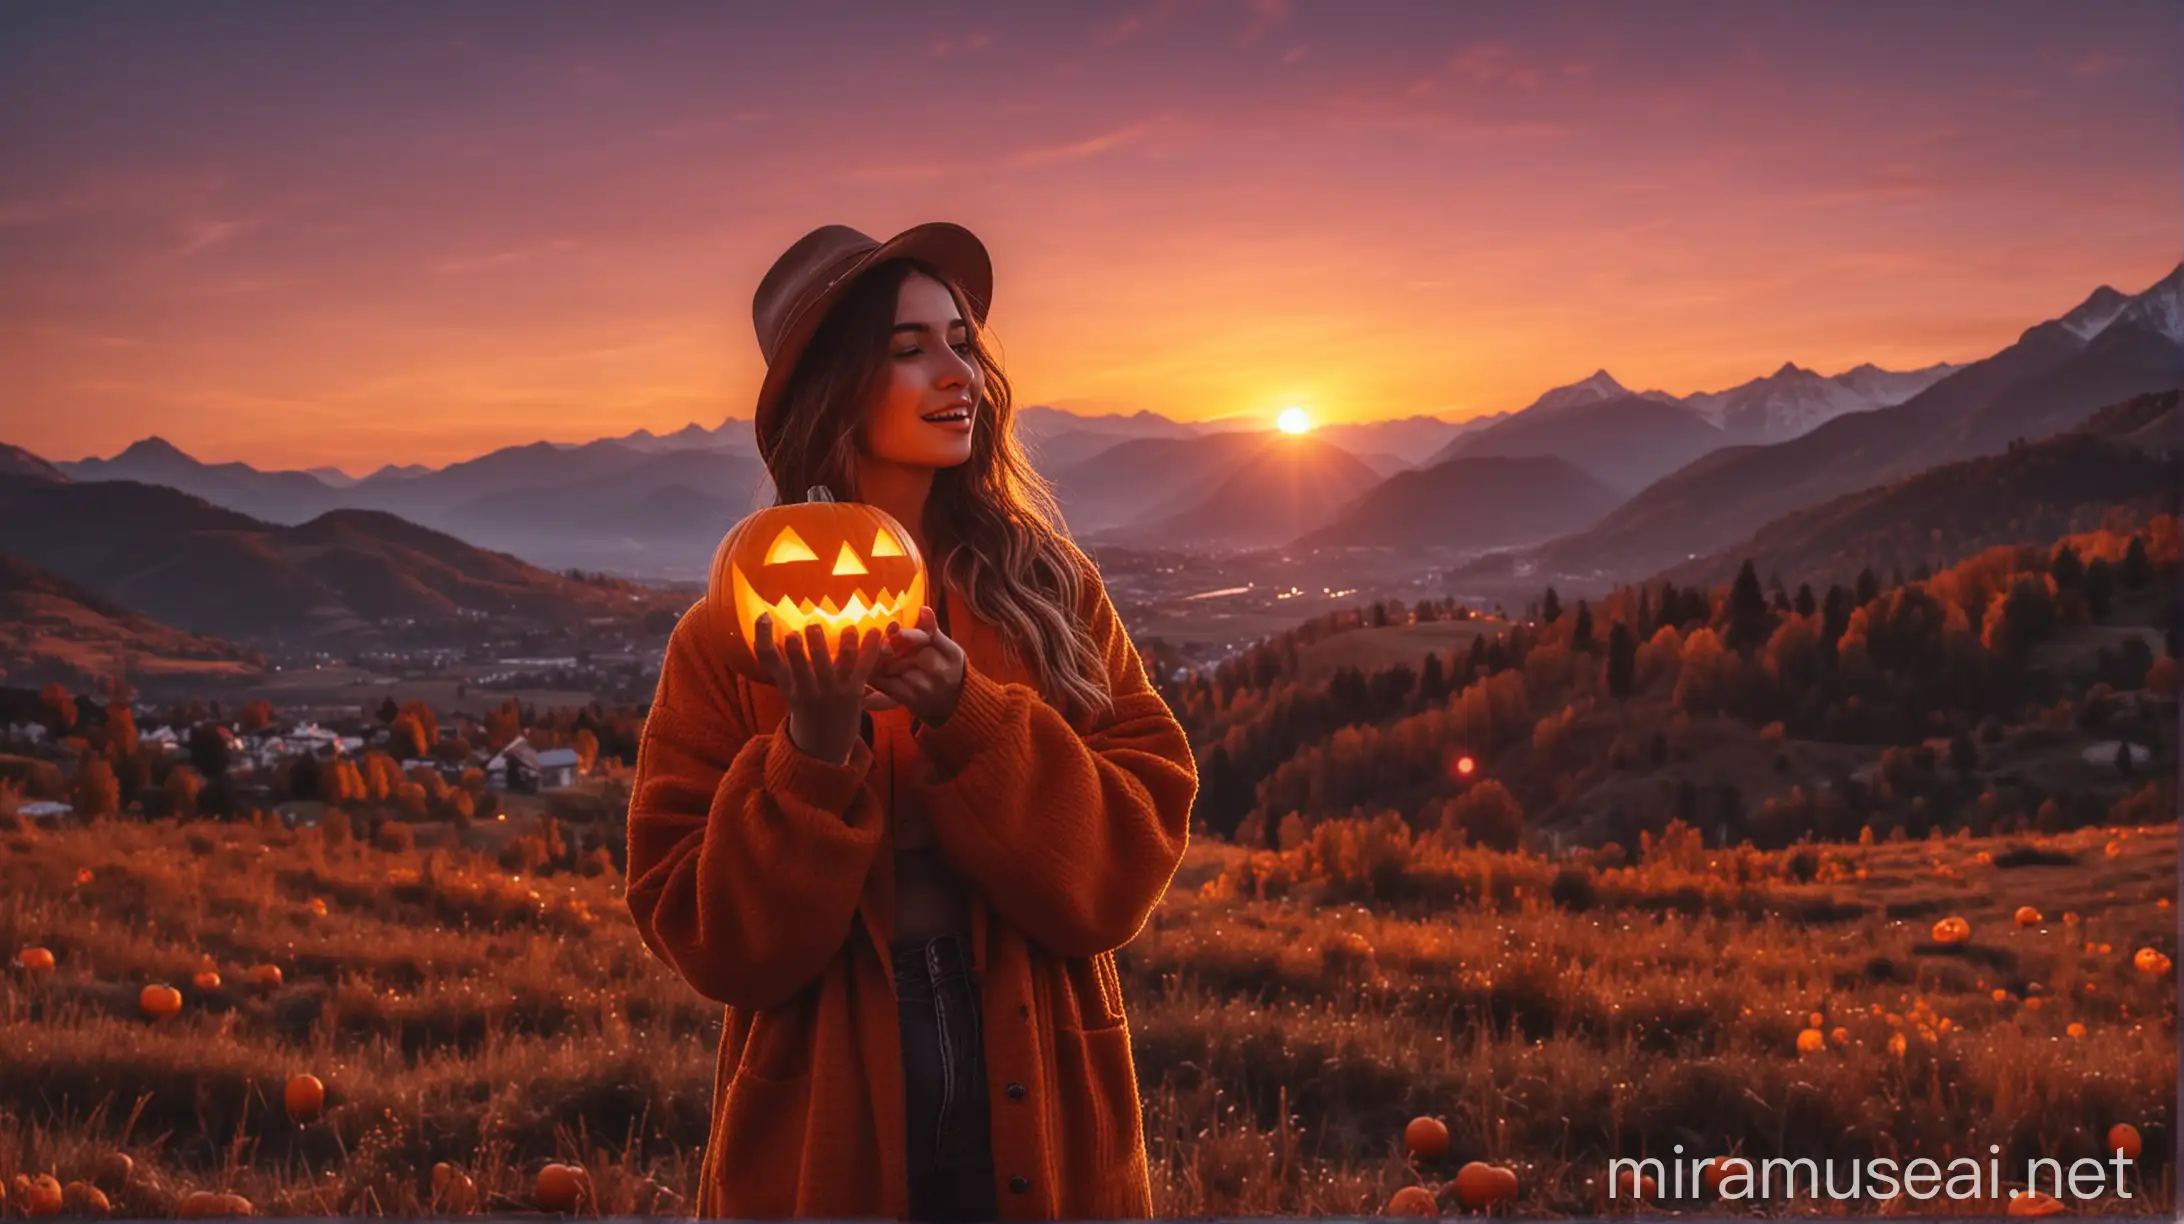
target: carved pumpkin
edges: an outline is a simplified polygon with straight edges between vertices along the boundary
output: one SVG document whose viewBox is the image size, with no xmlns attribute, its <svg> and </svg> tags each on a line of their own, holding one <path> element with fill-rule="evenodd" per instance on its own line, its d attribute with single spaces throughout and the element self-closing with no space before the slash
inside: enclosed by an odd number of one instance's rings
<svg viewBox="0 0 2184 1224">
<path fill-rule="evenodd" d="M 751 651 L 760 613 L 771 612 L 776 644 L 816 623 L 824 628 L 830 656 L 838 648 L 844 629 L 884 631 L 891 624 L 914 628 L 927 594 L 924 562 L 907 530 L 884 510 L 870 504 L 835 502 L 823 485 L 809 491 L 807 502 L 766 508 L 745 517 L 725 535 L 712 561 L 707 600 L 714 631 L 735 670 L 760 683 L 772 682 Z"/>
</svg>

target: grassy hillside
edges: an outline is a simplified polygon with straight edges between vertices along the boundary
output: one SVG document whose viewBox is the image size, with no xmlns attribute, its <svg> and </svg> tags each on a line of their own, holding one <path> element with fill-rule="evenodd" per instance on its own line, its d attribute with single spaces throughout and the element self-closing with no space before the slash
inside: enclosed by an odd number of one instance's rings
<svg viewBox="0 0 2184 1224">
<path fill-rule="evenodd" d="M 1147 929 L 1120 953 L 1160 1215 L 1376 1214 L 1401 1185 L 1444 1188 L 1461 1161 L 1492 1158 L 1518 1171 L 1517 1216 L 1600 1213 L 1606 1157 L 1686 1151 L 1796 1156 L 1933 1155 L 1996 1143 L 2010 1179 L 2030 1156 L 2092 1157 L 2109 1125 L 2128 1121 L 2145 1136 L 2126 1200 L 2084 1205 L 2121 1213 L 2166 1214 L 2174 1197 L 2175 982 L 2132 967 L 2142 945 L 2175 955 L 2176 824 L 2084 829 L 2067 835 L 1716 852 L 1676 832 L 1619 854 L 1555 860 L 1412 839 L 1385 824 L 1339 821 L 1285 853 L 1197 844 Z M 629 923 L 609 854 L 505 824 L 398 826 L 374 845 L 322 829 L 160 823 L 42 829 L 0 819 L 0 948 L 48 947 L 56 970 L 0 972 L 0 1180 L 24 1172 L 95 1181 L 113 1151 L 128 1153 L 134 1170 L 103 1179 L 117 1215 L 166 1216 L 196 1187 L 239 1191 L 264 1215 L 529 1211 L 533 1175 L 552 1158 L 589 1165 L 602 1214 L 683 1213 L 694 1199 L 721 1014 L 646 954 Z M 1421 1113 L 1445 1118 L 1454 1138 L 1447 1158 L 1413 1161 L 1401 1149 L 1402 1125 Z M 281 1108 L 284 1082 L 301 1072 L 327 1083 L 326 1115 L 299 1123 Z M 181 988 L 181 1014 L 155 1022 L 137 1015 L 137 993 L 153 981 Z M 477 1185 L 467 1204 L 433 1196 L 431 1168 L 445 1160 Z M 1927 931 L 1946 914 L 1969 920 L 1969 942 L 1938 945 Z M 246 969 L 278 965 L 280 985 L 250 985 Z M 1800 1053 L 1805 1028 L 1822 1030 L 1823 1048 Z"/>
</svg>

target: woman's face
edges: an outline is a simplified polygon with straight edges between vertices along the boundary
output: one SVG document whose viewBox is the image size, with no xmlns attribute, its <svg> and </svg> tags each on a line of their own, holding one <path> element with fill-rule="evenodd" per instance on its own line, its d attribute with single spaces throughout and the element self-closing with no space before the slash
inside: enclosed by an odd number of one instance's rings
<svg viewBox="0 0 2184 1224">
<path fill-rule="evenodd" d="M 915 271 L 902 282 L 887 358 L 888 376 L 879 399 L 863 424 L 863 449 L 874 458 L 906 465 L 950 468 L 970 459 L 984 374 L 973 357 L 966 323 L 950 290 L 938 280 Z"/>
</svg>

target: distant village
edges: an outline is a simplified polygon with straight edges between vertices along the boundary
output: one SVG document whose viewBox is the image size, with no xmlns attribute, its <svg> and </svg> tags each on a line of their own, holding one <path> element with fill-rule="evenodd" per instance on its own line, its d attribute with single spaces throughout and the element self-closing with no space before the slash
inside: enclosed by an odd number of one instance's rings
<svg viewBox="0 0 2184 1224">
<path fill-rule="evenodd" d="M 312 822 L 327 805 L 355 802 L 414 819 L 468 819 L 498 815 L 506 794 L 552 795 L 599 775 L 621 773 L 633 757 L 639 718 L 633 707 L 579 706 L 537 710 L 512 699 L 476 718 L 458 713 L 444 723 L 428 703 L 384 698 L 375 706 L 299 706 L 279 711 L 261 699 L 224 710 L 218 701 L 171 704 L 139 699 L 129 692 L 75 693 L 51 683 L 38 690 L 0 687 L 0 807 L 25 818 L 206 816 L 231 817 L 253 812 L 274 812 L 291 824 Z"/>
</svg>

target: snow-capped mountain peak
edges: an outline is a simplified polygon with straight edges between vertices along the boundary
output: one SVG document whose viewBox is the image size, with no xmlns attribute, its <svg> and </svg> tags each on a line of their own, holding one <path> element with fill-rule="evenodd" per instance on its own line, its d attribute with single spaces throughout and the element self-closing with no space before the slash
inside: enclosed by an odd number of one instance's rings
<svg viewBox="0 0 2184 1224">
<path fill-rule="evenodd" d="M 2184 264 L 2180 264 L 2159 282 L 2127 301 L 2109 321 L 2110 325 L 2123 321 L 2133 322 L 2179 343 L 2184 343 Z"/>
<path fill-rule="evenodd" d="M 1600 369 L 1580 382 L 1554 388 L 1544 393 L 1523 412 L 1529 413 L 1551 413 L 1608 399 L 1626 396 L 1631 393 L 1604 369 Z"/>
<path fill-rule="evenodd" d="M 2105 284 L 2096 289 L 2086 300 L 2056 320 L 2059 325 L 2082 340 L 2089 340 L 2108 326 L 2129 303 L 2131 299 Z"/>
</svg>

